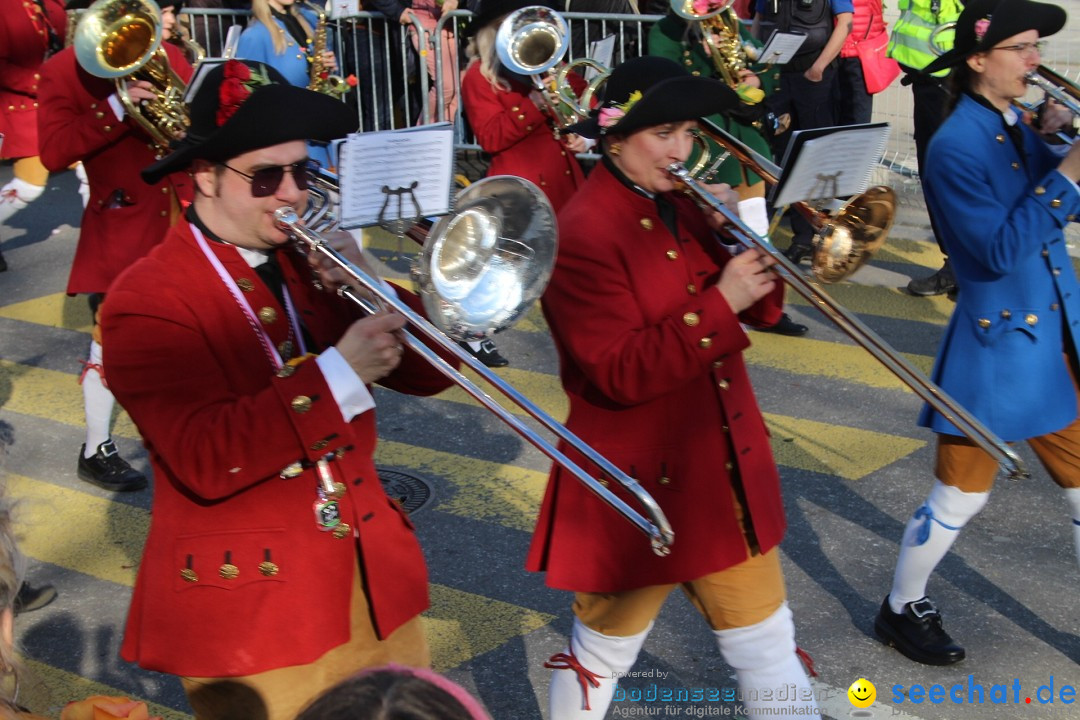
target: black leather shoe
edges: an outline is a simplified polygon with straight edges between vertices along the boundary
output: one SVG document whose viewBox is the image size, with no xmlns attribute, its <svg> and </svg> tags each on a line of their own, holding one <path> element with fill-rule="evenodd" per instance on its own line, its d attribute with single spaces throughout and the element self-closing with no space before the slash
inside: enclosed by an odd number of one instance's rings
<svg viewBox="0 0 1080 720">
<path fill-rule="evenodd" d="M 103 489 L 115 492 L 126 492 L 142 490 L 148 485 L 144 475 L 134 469 L 120 457 L 114 442 L 110 439 L 98 446 L 97 451 L 89 458 L 85 458 L 85 445 L 79 450 L 78 473 L 79 478 Z"/>
<path fill-rule="evenodd" d="M 957 287 L 955 277 L 947 259 L 942 268 L 938 271 L 929 276 L 911 280 L 907 286 L 908 292 L 916 296 L 925 297 L 939 295 L 947 293 L 954 297 Z"/>
<path fill-rule="evenodd" d="M 810 245 L 796 242 L 794 242 L 784 251 L 784 255 L 793 263 L 797 265 L 801 263 L 804 259 L 812 258 L 814 248 Z"/>
<path fill-rule="evenodd" d="M 502 367 L 509 365 L 509 361 L 500 354 L 493 341 L 489 339 L 481 340 L 479 349 L 473 349 L 468 343 L 464 342 L 460 343 L 465 349 L 487 367 L 495 368 Z"/>
<path fill-rule="evenodd" d="M 0 272 L 4 272 L 8 269 L 8 265 L 6 261 L 3 257 L 2 253 L 0 253 Z"/>
<path fill-rule="evenodd" d="M 23 582 L 16 596 L 13 606 L 15 614 L 34 611 L 43 608 L 54 600 L 58 594 L 54 586 L 46 584 L 39 587 L 35 587 L 26 582 Z"/>
<path fill-rule="evenodd" d="M 770 332 L 787 336 L 795 337 L 805 335 L 808 331 L 808 327 L 802 324 L 795 322 L 787 313 L 783 313 L 782 317 L 776 325 L 769 327 L 758 328 L 758 330 L 765 332 Z"/>
<path fill-rule="evenodd" d="M 950 665 L 965 659 L 965 650 L 954 642 L 950 636 L 944 631 L 940 614 L 930 599 L 926 597 L 905 605 L 903 613 L 899 614 L 892 612 L 887 595 L 874 622 L 875 632 L 884 643 L 895 648 L 911 660 L 928 665 Z"/>
</svg>

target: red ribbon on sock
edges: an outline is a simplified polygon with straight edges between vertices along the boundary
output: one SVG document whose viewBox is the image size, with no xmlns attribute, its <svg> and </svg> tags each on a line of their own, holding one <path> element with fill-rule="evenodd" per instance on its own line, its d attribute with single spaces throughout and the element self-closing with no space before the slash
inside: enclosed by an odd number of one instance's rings
<svg viewBox="0 0 1080 720">
<path fill-rule="evenodd" d="M 545 668 L 557 670 L 566 669 L 573 670 L 576 674 L 581 685 L 584 699 L 584 707 L 586 711 L 591 710 L 588 698 L 588 685 L 599 689 L 602 676 L 589 670 L 583 666 L 573 653 L 572 642 L 568 653 L 556 653 L 543 664 Z"/>
<path fill-rule="evenodd" d="M 78 380 L 79 384 L 82 385 L 84 381 L 86 374 L 92 370 L 98 373 L 102 383 L 105 388 L 108 388 L 108 383 L 106 382 L 104 370 L 102 365 L 97 363 L 93 363 L 86 360 L 79 360 L 83 367 Z"/>
</svg>

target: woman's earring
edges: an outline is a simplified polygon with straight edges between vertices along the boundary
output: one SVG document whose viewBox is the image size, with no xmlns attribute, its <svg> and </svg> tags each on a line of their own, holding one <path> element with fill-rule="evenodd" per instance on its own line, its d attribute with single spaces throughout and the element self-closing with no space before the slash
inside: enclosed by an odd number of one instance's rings
<svg viewBox="0 0 1080 720">
<path fill-rule="evenodd" d="M 618 156 L 621 152 L 621 144 L 616 143 L 609 146 L 609 152 L 611 155 Z"/>
</svg>

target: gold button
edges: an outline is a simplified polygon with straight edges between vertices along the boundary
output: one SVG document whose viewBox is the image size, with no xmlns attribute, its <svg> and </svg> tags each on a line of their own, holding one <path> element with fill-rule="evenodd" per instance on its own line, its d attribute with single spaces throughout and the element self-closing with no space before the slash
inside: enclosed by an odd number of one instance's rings
<svg viewBox="0 0 1080 720">
<path fill-rule="evenodd" d="M 666 486 L 670 484 L 671 483 L 671 479 L 667 477 L 660 477 L 657 481 L 659 485 Z"/>
<path fill-rule="evenodd" d="M 647 230 L 651 230 L 653 227 L 653 221 L 649 218 L 642 218 L 640 221 L 640 225 L 643 229 Z"/>
<path fill-rule="evenodd" d="M 687 286 L 687 290 L 688 294 L 692 295 L 696 295 L 697 293 L 697 289 L 696 285 L 692 284 L 688 284 Z"/>
<path fill-rule="evenodd" d="M 668 250 L 665 254 L 668 259 L 673 261 L 678 259 L 678 254 L 676 250 Z"/>
<path fill-rule="evenodd" d="M 979 327 L 983 329 L 988 329 L 991 325 L 991 321 L 986 318 L 979 318 L 978 323 Z"/>
<path fill-rule="evenodd" d="M 730 385 L 727 380 L 720 380 L 717 384 L 720 389 L 725 391 L 729 389 Z"/>
<path fill-rule="evenodd" d="M 1041 186 L 1037 186 L 1034 190 L 1034 194 L 1038 196 L 1040 196 L 1046 193 L 1046 191 L 1045 187 Z"/>
<path fill-rule="evenodd" d="M 1012 162 L 1011 165 L 1012 169 L 1017 170 L 1020 168 L 1020 164 L 1017 162 Z"/>
<path fill-rule="evenodd" d="M 704 349 L 710 348 L 712 344 L 712 339 L 707 337 L 703 338 L 699 341 L 699 346 Z"/>
<path fill-rule="evenodd" d="M 266 306 L 259 309 L 257 314 L 261 322 L 265 324 L 273 324 L 277 319 L 277 313 L 275 309 L 268 306 Z"/>
<path fill-rule="evenodd" d="M 699 317 L 696 313 L 692 312 L 688 312 L 683 315 L 683 320 L 684 324 L 690 327 L 694 327 L 698 325 L 700 321 Z"/>
<path fill-rule="evenodd" d="M 730 471 L 734 468 L 733 462 L 727 461 L 724 465 L 725 470 Z"/>
<path fill-rule="evenodd" d="M 112 126 L 110 125 L 106 125 L 102 128 L 105 132 L 109 132 L 112 130 Z"/>
<path fill-rule="evenodd" d="M 712 362 L 712 367 L 718 369 L 724 366 L 724 361 L 722 360 L 716 360 Z"/>
<path fill-rule="evenodd" d="M 160 216 L 164 217 L 168 215 L 168 211 L 167 210 L 163 210 L 161 211 L 160 212 Z"/>
<path fill-rule="evenodd" d="M 239 575 L 238 567 L 230 563 L 225 563 L 219 567 L 219 575 L 224 579 L 229 580 L 236 579 Z"/>
<path fill-rule="evenodd" d="M 95 103 L 91 103 L 90 105 L 90 109 L 95 109 L 97 108 L 97 104 Z"/>
<path fill-rule="evenodd" d="M 284 479 L 289 479 L 297 477 L 303 474 L 304 470 L 303 465 L 299 462 L 295 462 L 282 469 L 278 476 Z"/>
<path fill-rule="evenodd" d="M 334 455 L 337 459 L 341 459 L 345 455 L 347 451 L 346 447 L 340 447 L 334 451 Z"/>
<path fill-rule="evenodd" d="M 1038 321 L 1037 315 L 1030 313 L 1025 316 L 1025 323 L 1031 326 L 1035 326 Z"/>
<path fill-rule="evenodd" d="M 1049 204 L 1053 208 L 1059 208 L 1062 204 L 1061 200 L 1057 198 L 1051 200 Z"/>
<path fill-rule="evenodd" d="M 293 398 L 291 402 L 291 406 L 294 411 L 300 414 L 306 413 L 310 410 L 312 403 L 311 399 L 308 396 L 300 395 Z"/>
<path fill-rule="evenodd" d="M 598 481 L 600 485 L 604 487 L 608 487 L 610 483 L 606 478 L 599 478 Z"/>
<path fill-rule="evenodd" d="M 252 292 L 255 287 L 253 282 L 251 279 L 244 277 L 237 279 L 236 284 L 242 291 L 247 292 Z"/>
<path fill-rule="evenodd" d="M 1049 257 L 1049 252 L 1046 248 L 1041 251 L 1041 255 L 1044 259 Z"/>
<path fill-rule="evenodd" d="M 198 576 L 196 572 L 189 568 L 185 568 L 180 571 L 181 576 L 184 581 L 193 583 L 198 581 Z"/>
<path fill-rule="evenodd" d="M 693 63 L 694 62 L 690 59 L 687 59 L 683 61 L 686 66 L 691 66 Z"/>
<path fill-rule="evenodd" d="M 571 170 L 566 170 L 565 173 L 565 175 L 569 175 L 571 174 Z"/>
<path fill-rule="evenodd" d="M 272 577 L 277 575 L 279 571 L 278 565 L 269 561 L 263 561 L 258 565 L 259 572 L 266 577 Z"/>
<path fill-rule="evenodd" d="M 1007 320 L 1011 318 L 1011 312 L 1009 309 L 1005 309 L 1001 311 L 1001 316 L 1002 318 Z"/>
<path fill-rule="evenodd" d="M 1000 143 L 1004 143 L 1005 141 L 1005 136 L 1001 134 L 999 134 L 995 136 L 995 140 Z"/>
<path fill-rule="evenodd" d="M 1050 310 L 1053 311 L 1057 311 L 1059 308 L 1059 304 L 1055 302 L 1050 305 Z"/>
<path fill-rule="evenodd" d="M 729 426 L 725 425 L 722 425 L 721 429 L 723 433 L 728 433 L 730 430 Z"/>
<path fill-rule="evenodd" d="M 520 110 L 520 106 L 516 106 L 516 105 L 511 108 L 512 112 L 519 112 Z"/>
<path fill-rule="evenodd" d="M 342 539 L 351 536 L 352 530 L 351 526 L 347 523 L 343 523 L 333 529 L 332 534 L 335 539 Z"/>
<path fill-rule="evenodd" d="M 167 194 L 169 192 L 169 188 L 167 187 L 163 187 L 162 186 L 161 191 L 163 194 Z"/>
<path fill-rule="evenodd" d="M 286 378 L 292 376 L 296 371 L 296 366 L 287 364 L 280 368 L 277 373 L 277 377 L 282 378 Z"/>
<path fill-rule="evenodd" d="M 566 156 L 566 152 L 564 151 L 560 151 L 560 155 L 564 157 Z"/>
<path fill-rule="evenodd" d="M 534 127 L 530 124 L 531 125 L 527 125 L 526 128 L 527 131 L 531 131 L 533 128 Z"/>
<path fill-rule="evenodd" d="M 100 111 L 99 111 L 95 113 L 95 117 L 98 119 L 102 119 L 104 117 L 104 113 Z"/>
<path fill-rule="evenodd" d="M 1066 216 L 1066 220 L 1069 222 L 1075 222 L 1076 220 L 1076 216 L 1072 214 L 1070 214 Z"/>
<path fill-rule="evenodd" d="M 523 120 L 525 119 L 525 115 L 523 114 L 519 114 L 518 117 L 519 120 Z"/>
<path fill-rule="evenodd" d="M 1059 268 L 1053 268 L 1052 273 L 1055 276 L 1059 276 L 1061 273 L 1061 269 Z"/>
<path fill-rule="evenodd" d="M 320 440 L 313 443 L 309 448 L 314 451 L 318 451 L 322 450 L 327 447 L 328 441 L 324 440 Z"/>
</svg>

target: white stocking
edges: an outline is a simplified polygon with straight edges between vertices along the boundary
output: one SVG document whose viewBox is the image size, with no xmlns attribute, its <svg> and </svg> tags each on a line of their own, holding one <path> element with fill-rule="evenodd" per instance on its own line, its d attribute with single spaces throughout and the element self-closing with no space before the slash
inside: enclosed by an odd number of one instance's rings
<svg viewBox="0 0 1080 720">
<path fill-rule="evenodd" d="M 889 596 L 889 603 L 892 611 L 900 614 L 907 603 L 916 601 L 926 596 L 926 585 L 931 574 L 952 545 L 962 527 L 983 508 L 989 497 L 989 492 L 979 493 L 968 493 L 936 481 L 927 500 L 910 519 L 903 536 L 892 587 Z"/>
<path fill-rule="evenodd" d="M 625 637 L 608 636 L 594 631 L 575 618 L 569 646 L 566 652 L 552 657 L 544 666 L 553 669 L 549 689 L 549 720 L 586 720 L 603 718 L 611 702 L 618 679 L 632 667 L 653 623 L 640 633 Z"/>
<path fill-rule="evenodd" d="M 16 212 L 24 208 L 31 202 L 39 197 L 44 191 L 44 186 L 35 185 L 16 177 L 9 182 L 0 189 L 0 223 L 6 222 Z"/>
<path fill-rule="evenodd" d="M 101 373 L 102 353 L 101 345 L 92 341 L 88 360 L 81 379 L 83 391 L 87 433 L 86 438 L 85 457 L 93 456 L 100 444 L 109 440 L 111 417 L 115 401 L 111 391 L 106 387 Z"/>
<path fill-rule="evenodd" d="M 736 672 L 736 677 L 747 716 L 751 718 L 804 718 L 818 716 L 812 687 L 796 651 L 792 613 L 785 602 L 779 609 L 763 621 L 751 626 L 714 631 L 720 651 L 725 660 Z M 776 714 L 788 709 L 790 713 Z"/>
<path fill-rule="evenodd" d="M 81 198 L 84 209 L 88 206 L 90 191 L 87 174 L 83 162 L 78 162 L 75 167 L 75 173 L 79 181 L 79 185 L 78 192 Z"/>
</svg>

